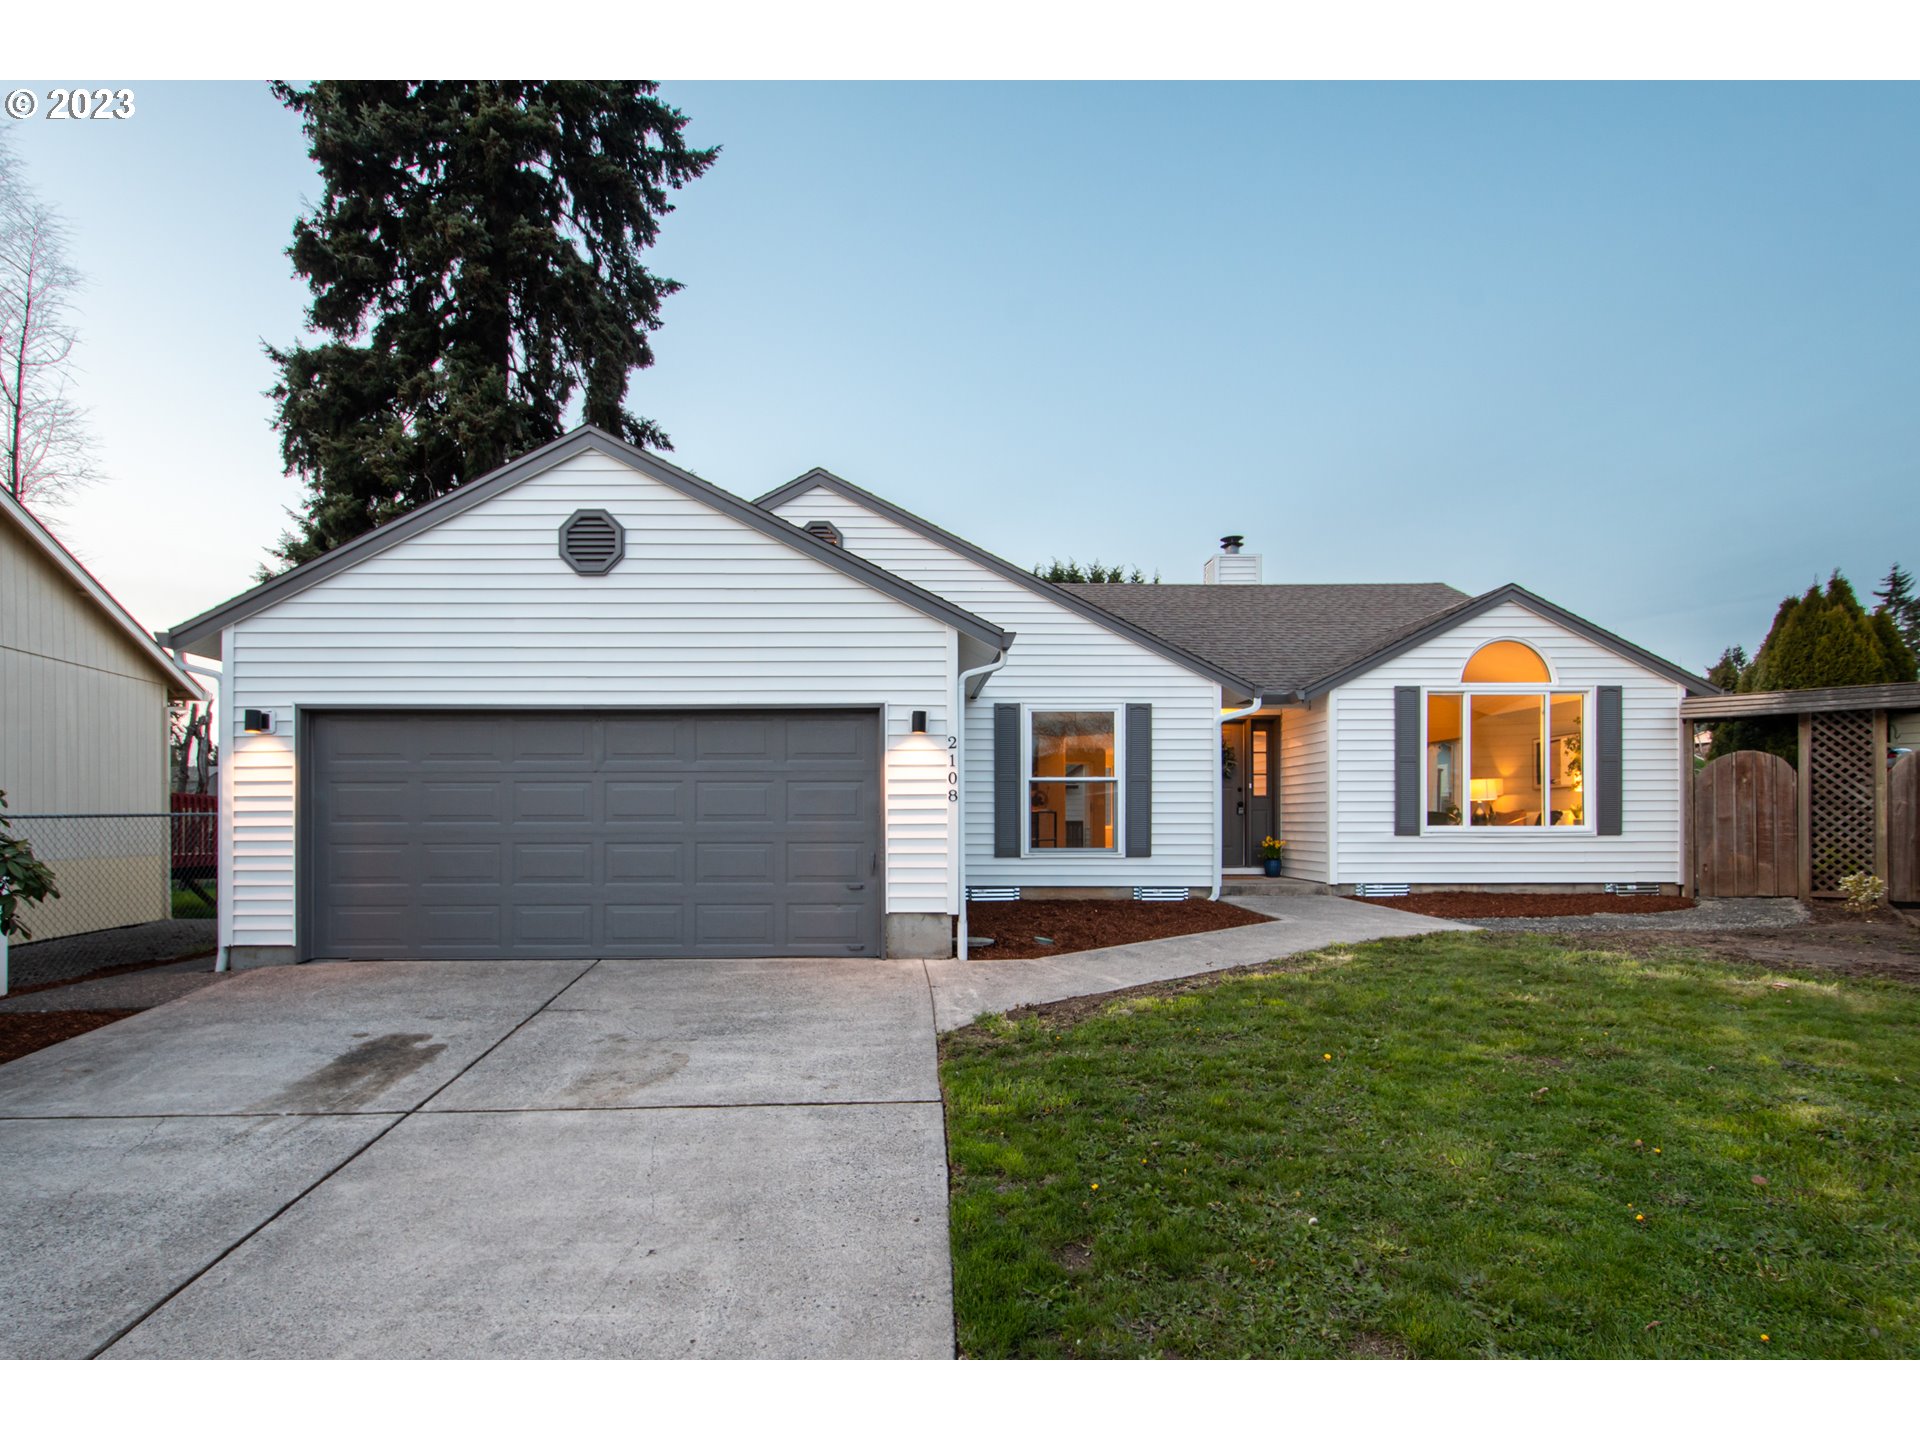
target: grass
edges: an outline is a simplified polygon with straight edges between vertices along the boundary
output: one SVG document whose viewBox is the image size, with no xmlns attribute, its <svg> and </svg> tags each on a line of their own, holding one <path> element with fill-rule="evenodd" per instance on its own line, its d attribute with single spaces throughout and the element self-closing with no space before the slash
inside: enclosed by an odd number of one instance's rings
<svg viewBox="0 0 1920 1440">
<path fill-rule="evenodd" d="M 215 906 L 211 902 L 216 893 L 213 885 L 202 885 L 208 898 L 204 898 L 185 887 L 173 887 L 171 899 L 171 916 L 175 919 L 215 918 Z"/>
<path fill-rule="evenodd" d="M 1550 1356 L 1565 1357 L 1914 1356 L 1920 1348 L 1920 990 L 1884 982 L 1767 973 L 1673 951 L 1637 956 L 1577 949 L 1543 936 L 1441 935 L 1330 951 L 1279 968 L 1163 994 L 1120 998 L 1077 1021 L 990 1020 L 946 1039 L 942 1067 L 953 1178 L 951 1220 L 960 1349 L 970 1356 Z"/>
</svg>

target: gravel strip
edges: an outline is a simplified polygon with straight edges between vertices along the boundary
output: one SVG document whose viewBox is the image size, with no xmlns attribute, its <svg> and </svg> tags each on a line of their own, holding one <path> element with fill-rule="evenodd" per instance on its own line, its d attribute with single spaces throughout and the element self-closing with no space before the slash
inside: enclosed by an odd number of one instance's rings
<svg viewBox="0 0 1920 1440">
<path fill-rule="evenodd" d="M 1800 901 L 1790 898 L 1702 900 L 1691 910 L 1641 914 L 1603 914 L 1583 916 L 1485 918 L 1471 922 L 1488 931 L 1514 932 L 1577 933 L 1655 930 L 1660 931 L 1717 931 L 1790 928 L 1806 923 L 1809 915 Z"/>
</svg>

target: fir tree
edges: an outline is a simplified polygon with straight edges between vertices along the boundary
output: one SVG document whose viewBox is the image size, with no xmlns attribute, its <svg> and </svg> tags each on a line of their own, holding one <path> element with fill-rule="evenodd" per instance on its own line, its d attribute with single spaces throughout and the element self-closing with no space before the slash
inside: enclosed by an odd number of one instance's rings
<svg viewBox="0 0 1920 1440">
<path fill-rule="evenodd" d="M 1790 597 L 1779 607 L 1774 624 L 1753 662 L 1743 688 L 1754 691 L 1791 690 L 1914 680 L 1916 658 L 1886 617 L 1870 617 L 1858 601 L 1850 584 L 1835 570 L 1824 592 L 1816 584 L 1800 597 Z"/>
<path fill-rule="evenodd" d="M 1750 664 L 1738 664 L 1745 657 L 1737 646 L 1725 652 L 1708 677 L 1723 687 L 1752 692 L 1914 681 L 1916 674 L 1915 657 L 1884 608 L 1870 615 L 1861 606 L 1850 584 L 1835 570 L 1824 590 L 1818 585 L 1782 601 L 1768 635 Z M 1713 756 L 1743 749 L 1765 750 L 1796 761 L 1798 724 L 1790 717 L 1717 722 L 1714 728 Z M 1723 682 L 1729 673 L 1737 679 L 1731 688 Z"/>
<path fill-rule="evenodd" d="M 1880 588 L 1873 592 L 1879 603 L 1874 613 L 1887 616 L 1900 633 L 1909 650 L 1920 655 L 1920 596 L 1915 593 L 1912 576 L 1895 562 Z"/>
<path fill-rule="evenodd" d="M 1144 573 L 1137 565 L 1129 571 L 1124 565 L 1107 566 L 1096 559 L 1084 567 L 1070 557 L 1065 563 L 1054 557 L 1044 566 L 1034 566 L 1032 573 L 1038 577 L 1054 583 L 1148 583 Z M 1152 583 L 1159 583 L 1159 575 L 1156 571 Z"/>
<path fill-rule="evenodd" d="M 267 351 L 281 372 L 274 390 L 284 463 L 308 490 L 296 531 L 283 536 L 275 554 L 289 564 L 311 558 L 561 435 L 577 396 L 582 419 L 637 444 L 671 448 L 661 428 L 625 408 L 629 377 L 654 362 L 649 335 L 661 325 L 661 301 L 680 287 L 640 263 L 671 206 L 667 195 L 707 171 L 718 152 L 688 147 L 683 114 L 658 100 L 652 82 L 331 82 L 300 88 L 276 82 L 273 93 L 300 116 L 325 187 L 319 205 L 296 223 L 289 256 L 314 293 L 307 320 L 320 342 Z"/>
</svg>

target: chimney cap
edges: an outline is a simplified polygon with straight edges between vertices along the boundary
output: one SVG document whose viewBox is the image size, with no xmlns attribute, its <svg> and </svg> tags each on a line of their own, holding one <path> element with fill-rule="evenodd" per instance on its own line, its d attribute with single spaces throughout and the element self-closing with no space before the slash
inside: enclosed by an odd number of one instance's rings
<svg viewBox="0 0 1920 1440">
<path fill-rule="evenodd" d="M 1241 552 L 1245 536 L 1235 534 L 1222 537 L 1220 542 L 1222 550 L 1229 554 L 1237 554 Z"/>
</svg>

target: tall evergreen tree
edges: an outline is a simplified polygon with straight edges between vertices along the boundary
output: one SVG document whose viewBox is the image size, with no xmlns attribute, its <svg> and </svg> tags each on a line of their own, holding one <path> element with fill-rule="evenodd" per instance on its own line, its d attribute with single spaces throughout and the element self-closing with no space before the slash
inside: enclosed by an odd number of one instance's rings
<svg viewBox="0 0 1920 1440">
<path fill-rule="evenodd" d="M 1873 592 L 1879 602 L 1875 614 L 1885 614 L 1900 632 L 1908 649 L 1920 655 L 1920 595 L 1916 595 L 1912 575 L 1895 562 L 1880 588 Z"/>
<path fill-rule="evenodd" d="M 1737 671 L 1737 690 L 1751 692 L 1913 681 L 1916 677 L 1916 657 L 1884 610 L 1870 615 L 1861 606 L 1849 582 L 1835 570 L 1824 590 L 1818 585 L 1782 601 L 1768 635 L 1749 665 L 1729 665 L 1739 647 L 1726 652 L 1710 677 L 1727 689 L 1720 677 Z M 1791 719 L 1759 719 L 1721 722 L 1714 727 L 1714 756 L 1740 749 L 1762 749 L 1796 759 L 1797 727 Z"/>
<path fill-rule="evenodd" d="M 320 343 L 267 350 L 281 374 L 273 391 L 285 465 L 307 488 L 296 530 L 283 536 L 274 553 L 287 564 L 309 559 L 561 435 L 576 395 L 582 419 L 638 444 L 670 449 L 663 430 L 624 405 L 630 374 L 649 366 L 663 299 L 681 287 L 640 263 L 671 209 L 667 194 L 705 173 L 719 152 L 685 143 L 686 116 L 659 100 L 652 82 L 331 82 L 300 88 L 276 82 L 274 94 L 300 117 L 325 186 L 321 202 L 295 225 L 289 256 L 314 293 L 307 318 Z"/>
<path fill-rule="evenodd" d="M 1915 656 L 1885 617 L 1870 617 L 1859 602 L 1850 584 L 1835 570 L 1824 592 L 1816 584 L 1800 597 L 1788 597 L 1779 608 L 1773 626 L 1749 670 L 1745 688 L 1754 691 L 1787 690 L 1908 681 L 1915 679 Z"/>
<path fill-rule="evenodd" d="M 1743 646 L 1735 645 L 1726 648 L 1719 659 L 1707 672 L 1705 678 L 1721 690 L 1731 692 L 1740 689 L 1743 675 L 1750 662 Z"/>
</svg>

